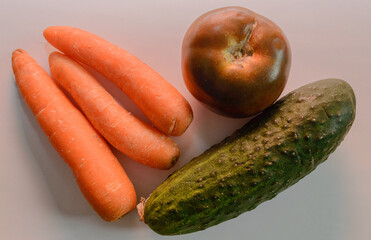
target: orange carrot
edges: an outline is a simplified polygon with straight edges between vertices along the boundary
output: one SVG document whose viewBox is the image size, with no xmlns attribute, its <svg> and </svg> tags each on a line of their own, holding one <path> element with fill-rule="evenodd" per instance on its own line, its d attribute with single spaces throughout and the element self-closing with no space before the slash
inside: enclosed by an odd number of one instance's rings
<svg viewBox="0 0 371 240">
<path fill-rule="evenodd" d="M 54 147 L 71 169 L 82 192 L 91 205 L 102 218 L 107 221 L 114 221 L 135 208 L 136 200 L 136 194 L 133 186 L 117 159 L 113 154 L 107 144 L 85 117 L 69 100 L 58 87 L 48 74 L 38 65 L 36 61 L 23 50 L 18 49 L 13 52 L 12 59 L 12 65 L 15 79 L 21 94 L 35 116 L 42 129 Z"/>
<path fill-rule="evenodd" d="M 161 76 L 147 65 L 131 54 L 126 51 L 95 35 L 86 31 L 72 27 L 62 26 L 53 26 L 48 28 L 44 32 L 44 36 L 48 42 L 61 51 L 75 59 L 91 67 L 99 72 L 112 81 L 135 103 L 155 126 L 161 131 L 169 135 L 178 136 L 184 133 L 193 119 L 192 109 L 184 97 L 169 83 Z"/>
<path fill-rule="evenodd" d="M 80 107 L 94 127 L 98 130 L 104 138 L 120 151 L 136 161 L 154 168 L 165 169 L 169 169 L 176 161 L 179 157 L 179 148 L 172 139 L 156 129 L 144 123 L 128 112 L 116 102 L 112 96 L 77 62 L 58 52 L 55 52 L 50 55 L 49 60 L 51 72 L 54 78 L 72 97 Z"/>
</svg>

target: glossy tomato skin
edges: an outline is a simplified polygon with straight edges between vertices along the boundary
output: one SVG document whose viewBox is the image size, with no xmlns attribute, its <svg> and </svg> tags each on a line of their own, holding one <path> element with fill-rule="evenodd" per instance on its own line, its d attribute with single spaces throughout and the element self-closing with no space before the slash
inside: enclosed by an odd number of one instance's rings
<svg viewBox="0 0 371 240">
<path fill-rule="evenodd" d="M 182 66 L 183 76 L 187 87 L 193 96 L 217 113 L 231 117 L 247 117 L 260 112 L 273 103 L 281 94 L 286 84 L 289 74 L 291 59 L 291 53 L 288 41 L 281 29 L 268 19 L 242 7 L 227 7 L 208 12 L 198 18 L 189 28 L 183 40 L 182 53 Z"/>
</svg>

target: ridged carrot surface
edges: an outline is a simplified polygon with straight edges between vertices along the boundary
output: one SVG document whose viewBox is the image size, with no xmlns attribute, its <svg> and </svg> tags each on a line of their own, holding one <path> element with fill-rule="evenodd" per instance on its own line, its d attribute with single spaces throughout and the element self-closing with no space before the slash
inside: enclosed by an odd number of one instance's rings
<svg viewBox="0 0 371 240">
<path fill-rule="evenodd" d="M 119 47 L 89 32 L 76 28 L 64 26 L 53 26 L 47 28 L 44 32 L 44 36 L 49 43 L 67 55 L 93 68 L 115 83 L 141 110 L 158 129 L 168 135 L 178 136 L 184 133 L 192 121 L 193 117 L 192 110 L 188 102 L 179 92 L 179 91 L 168 82 L 159 74 L 133 55 Z"/>
</svg>

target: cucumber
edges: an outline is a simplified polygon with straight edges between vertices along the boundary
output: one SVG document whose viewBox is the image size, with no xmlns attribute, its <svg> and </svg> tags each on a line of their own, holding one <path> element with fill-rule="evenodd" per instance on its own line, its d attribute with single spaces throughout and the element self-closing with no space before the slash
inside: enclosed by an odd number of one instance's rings
<svg viewBox="0 0 371 240">
<path fill-rule="evenodd" d="M 146 201 L 144 207 L 144 222 L 158 234 L 167 235 L 185 234 L 205 229 L 237 216 L 256 207 L 261 203 L 271 199 L 279 193 L 295 183 L 315 169 L 320 163 L 324 162 L 340 143 L 348 132 L 355 118 L 356 102 L 353 90 L 348 83 L 339 79 L 325 79 L 304 86 L 290 93 L 278 101 L 233 134 L 218 144 L 213 146 L 168 177 L 150 196 Z"/>
</svg>

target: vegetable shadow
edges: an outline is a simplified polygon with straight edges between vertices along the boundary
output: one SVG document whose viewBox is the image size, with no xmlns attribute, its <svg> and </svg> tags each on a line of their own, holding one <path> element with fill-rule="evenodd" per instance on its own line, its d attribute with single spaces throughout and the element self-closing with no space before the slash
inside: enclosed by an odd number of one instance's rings
<svg viewBox="0 0 371 240">
<path fill-rule="evenodd" d="M 193 105 L 194 107 L 196 127 L 193 131 L 197 133 L 200 144 L 206 146 L 205 150 L 216 144 L 220 142 L 237 130 L 250 121 L 254 117 L 242 118 L 232 118 L 224 116 L 218 114 L 213 112 L 199 102 L 195 102 Z"/>
</svg>

